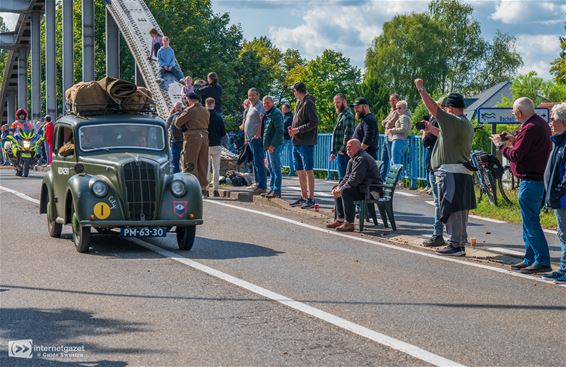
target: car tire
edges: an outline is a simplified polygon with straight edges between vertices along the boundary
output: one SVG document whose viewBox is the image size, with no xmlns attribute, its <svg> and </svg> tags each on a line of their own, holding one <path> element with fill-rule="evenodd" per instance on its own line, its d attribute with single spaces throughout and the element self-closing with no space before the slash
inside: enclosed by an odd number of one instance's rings
<svg viewBox="0 0 566 367">
<path fill-rule="evenodd" d="M 50 198 L 48 203 L 47 204 L 47 211 L 46 216 L 47 220 L 48 232 L 51 237 L 58 238 L 60 237 L 62 230 L 62 224 L 56 222 L 54 218 L 53 218 L 51 198 Z"/>
<path fill-rule="evenodd" d="M 73 206 L 73 210 L 71 218 L 72 218 L 72 233 L 73 241 L 75 248 L 79 253 L 83 253 L 88 252 L 89 248 L 90 239 L 91 231 L 91 226 L 81 226 L 78 221 L 77 217 L 74 210 L 74 204 Z"/>
<path fill-rule="evenodd" d="M 177 226 L 176 231 L 177 243 L 180 250 L 184 250 L 189 251 L 192 249 L 196 235 L 196 225 L 181 227 Z"/>
</svg>

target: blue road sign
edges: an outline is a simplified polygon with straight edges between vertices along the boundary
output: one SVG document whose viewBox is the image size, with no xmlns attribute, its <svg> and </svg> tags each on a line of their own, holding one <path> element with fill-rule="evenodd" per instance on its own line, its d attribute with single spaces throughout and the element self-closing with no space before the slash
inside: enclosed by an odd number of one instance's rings
<svg viewBox="0 0 566 367">
<path fill-rule="evenodd" d="M 478 123 L 485 124 L 519 124 L 512 112 L 512 108 L 478 108 L 476 112 L 478 119 Z M 535 112 L 549 123 L 549 110 L 546 108 L 536 108 Z"/>
</svg>

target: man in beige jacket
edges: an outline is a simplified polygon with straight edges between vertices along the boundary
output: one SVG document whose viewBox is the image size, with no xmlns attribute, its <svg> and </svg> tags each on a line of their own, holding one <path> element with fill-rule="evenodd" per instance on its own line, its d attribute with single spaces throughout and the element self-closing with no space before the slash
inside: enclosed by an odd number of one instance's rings
<svg viewBox="0 0 566 367">
<path fill-rule="evenodd" d="M 390 161 L 392 157 L 392 140 L 392 136 L 385 135 L 384 143 L 381 148 L 381 160 L 384 162 L 380 173 L 382 178 L 385 178 L 389 170 L 390 166 Z M 381 123 L 384 129 L 384 132 L 390 129 L 394 128 L 399 116 L 396 112 L 396 105 L 400 98 L 398 93 L 394 93 L 389 96 L 389 102 L 391 107 L 391 111 L 388 115 Z"/>
<path fill-rule="evenodd" d="M 206 194 L 208 183 L 207 177 L 208 165 L 208 137 L 209 111 L 201 105 L 199 96 L 194 93 L 190 93 L 187 97 L 189 106 L 175 121 L 175 126 L 183 130 L 183 137 L 184 137 L 182 154 L 183 160 L 183 172 L 188 172 L 193 174 L 198 178 L 204 196 Z"/>
</svg>

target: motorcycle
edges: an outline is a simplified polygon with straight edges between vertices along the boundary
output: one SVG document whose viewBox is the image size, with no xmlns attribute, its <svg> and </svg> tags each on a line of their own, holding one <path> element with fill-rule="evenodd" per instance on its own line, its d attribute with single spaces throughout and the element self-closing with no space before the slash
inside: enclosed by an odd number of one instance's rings
<svg viewBox="0 0 566 367">
<path fill-rule="evenodd" d="M 16 170 L 16 176 L 28 177 L 30 168 L 34 167 L 37 162 L 37 153 L 41 144 L 43 144 L 44 138 L 37 134 L 33 128 L 24 128 L 26 129 L 21 129 L 13 135 L 7 135 L 6 137 L 5 150 L 10 161 Z"/>
</svg>

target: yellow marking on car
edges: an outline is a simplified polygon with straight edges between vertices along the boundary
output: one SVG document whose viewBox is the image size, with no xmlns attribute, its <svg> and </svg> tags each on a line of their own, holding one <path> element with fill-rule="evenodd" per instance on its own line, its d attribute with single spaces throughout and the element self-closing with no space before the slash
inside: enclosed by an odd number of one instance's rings
<svg viewBox="0 0 566 367">
<path fill-rule="evenodd" d="M 110 206 L 107 203 L 103 202 L 100 202 L 96 203 L 93 209 L 94 214 L 97 218 L 102 220 L 106 219 L 110 216 L 111 210 Z"/>
</svg>

